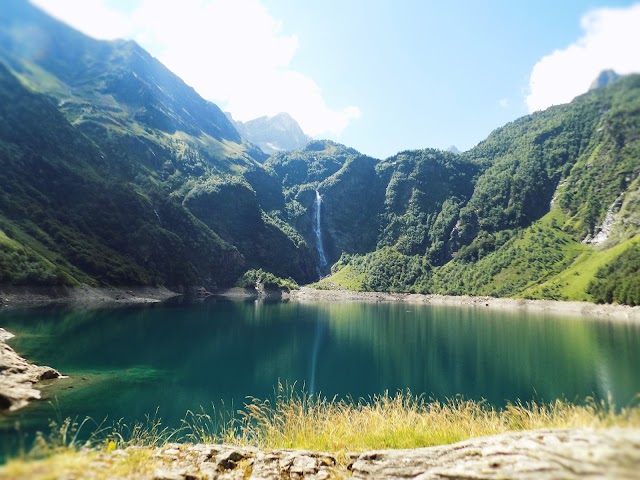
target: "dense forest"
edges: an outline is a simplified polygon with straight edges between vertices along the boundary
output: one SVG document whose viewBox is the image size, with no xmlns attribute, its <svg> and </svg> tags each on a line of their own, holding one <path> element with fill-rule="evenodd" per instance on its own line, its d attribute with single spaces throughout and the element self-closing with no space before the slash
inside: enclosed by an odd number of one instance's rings
<svg viewBox="0 0 640 480">
<path fill-rule="evenodd" d="M 569 103 L 529 115 L 498 129 L 477 146 L 461 154 L 429 149 L 402 152 L 382 161 L 333 142 L 316 140 L 297 150 L 268 156 L 241 136 L 219 107 L 205 100 L 134 42 L 93 40 L 51 18 L 24 1 L 7 0 L 0 21 L 0 285 L 158 285 L 215 289 L 266 277 L 272 285 L 318 282 L 320 288 L 566 299 L 639 304 L 640 246 L 640 75 L 627 75 L 593 90 Z M 30 55 L 24 44 L 25 32 L 35 31 L 48 47 L 45 55 Z M 319 227 L 328 265 L 321 265 L 314 223 L 318 196 L 323 200 Z"/>
</svg>

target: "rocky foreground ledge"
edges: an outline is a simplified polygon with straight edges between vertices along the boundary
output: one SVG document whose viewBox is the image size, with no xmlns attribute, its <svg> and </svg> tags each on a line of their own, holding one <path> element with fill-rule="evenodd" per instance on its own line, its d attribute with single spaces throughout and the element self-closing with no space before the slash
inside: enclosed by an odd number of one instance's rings
<svg viewBox="0 0 640 480">
<path fill-rule="evenodd" d="M 0 411 L 7 410 L 16 410 L 27 405 L 30 401 L 40 399 L 41 393 L 33 386 L 39 381 L 56 378 L 60 376 L 59 372 L 51 368 L 32 364 L 17 354 L 6 342 L 14 335 L 0 327 Z"/>
<path fill-rule="evenodd" d="M 322 480 L 333 478 L 378 479 L 532 479 L 640 479 L 640 429 L 615 429 L 600 430 L 580 429 L 542 430 L 510 433 L 474 439 L 450 445 L 409 450 L 372 451 L 339 457 L 331 454 L 307 451 L 279 450 L 260 450 L 255 448 L 214 445 L 169 444 L 160 448 L 150 450 L 143 447 L 135 447 L 99 454 L 82 467 L 81 476 L 77 477 L 73 471 L 59 471 L 59 475 L 47 470 L 47 478 L 127 478 L 157 480 L 202 480 L 206 479 L 237 480 L 261 479 Z M 34 472 L 45 472 L 45 466 L 34 466 Z M 6 473 L 0 467 L 0 479 Z"/>
</svg>

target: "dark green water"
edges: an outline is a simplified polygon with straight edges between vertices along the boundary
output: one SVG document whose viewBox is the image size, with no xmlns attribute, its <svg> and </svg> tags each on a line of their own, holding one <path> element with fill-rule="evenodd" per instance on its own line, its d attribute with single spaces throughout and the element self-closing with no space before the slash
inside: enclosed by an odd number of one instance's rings
<svg viewBox="0 0 640 480">
<path fill-rule="evenodd" d="M 158 410 L 164 424 L 178 426 L 186 411 L 224 401 L 227 406 L 241 407 L 247 396 L 271 397 L 278 382 L 293 384 L 330 396 L 366 397 L 376 393 L 405 389 L 442 399 L 460 394 L 467 398 L 485 399 L 498 406 L 518 399 L 551 401 L 557 398 L 581 401 L 588 396 L 612 396 L 617 405 L 628 405 L 640 390 L 640 326 L 520 312 L 501 312 L 489 309 L 365 303 L 264 303 L 215 300 L 193 305 L 184 304 L 103 310 L 41 310 L 0 312 L 0 325 L 18 336 L 10 342 L 17 351 L 33 361 L 52 366 L 71 378 L 57 381 L 43 391 L 48 398 L 0 421 L 0 435 L 6 440 L 18 419 L 23 433 L 46 427 L 48 419 L 67 416 L 135 420 Z"/>
</svg>

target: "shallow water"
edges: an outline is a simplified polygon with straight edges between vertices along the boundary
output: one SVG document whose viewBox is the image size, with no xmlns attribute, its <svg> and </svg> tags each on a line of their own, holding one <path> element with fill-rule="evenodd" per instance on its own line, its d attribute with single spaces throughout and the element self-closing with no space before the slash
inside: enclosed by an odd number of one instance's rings
<svg viewBox="0 0 640 480">
<path fill-rule="evenodd" d="M 70 417 L 133 421 L 157 411 L 165 425 L 178 426 L 186 411 L 223 403 L 227 409 L 238 409 L 248 396 L 263 398 L 272 396 L 278 382 L 293 384 L 315 394 L 361 397 L 404 389 L 441 399 L 459 394 L 472 399 L 485 399 L 498 407 L 519 399 L 551 401 L 558 398 L 580 401 L 589 396 L 612 397 L 617 405 L 628 405 L 640 390 L 640 325 L 555 316 L 541 313 L 506 312 L 470 307 L 451 307 L 389 303 L 275 303 L 230 301 L 214 299 L 199 303 L 93 310 L 46 309 L 0 312 L 0 326 L 18 335 L 9 343 L 29 360 L 56 368 L 70 378 L 56 381 L 42 391 L 47 399 L 0 420 L 0 446 L 6 450 L 15 446 L 14 424 L 19 421 L 21 435 L 46 427 L 49 419 Z"/>
</svg>

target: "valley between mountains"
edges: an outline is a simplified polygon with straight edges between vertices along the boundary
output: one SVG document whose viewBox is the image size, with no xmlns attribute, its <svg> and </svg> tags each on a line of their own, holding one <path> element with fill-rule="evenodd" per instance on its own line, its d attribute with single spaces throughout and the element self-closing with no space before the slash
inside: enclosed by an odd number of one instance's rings
<svg viewBox="0 0 640 480">
<path fill-rule="evenodd" d="M 274 143 L 270 157 L 244 137 L 251 126 L 255 135 L 264 135 L 262 123 L 240 125 L 232 120 L 132 41 L 96 41 L 49 17 L 26 2 L 8 0 L 0 20 L 0 286 L 90 287 L 162 286 L 182 291 L 198 288 L 214 291 L 263 278 L 275 285 L 316 284 L 317 288 L 582 301 L 640 305 L 640 75 L 605 75 L 595 88 L 571 102 L 528 115 L 497 129 L 475 147 L 460 154 L 432 149 L 404 151 L 386 159 L 375 159 L 329 140 L 312 140 L 297 150 L 283 151 Z M 291 126 L 290 118 L 280 117 L 280 125 Z M 297 128 L 298 143 L 308 140 Z"/>
</svg>

